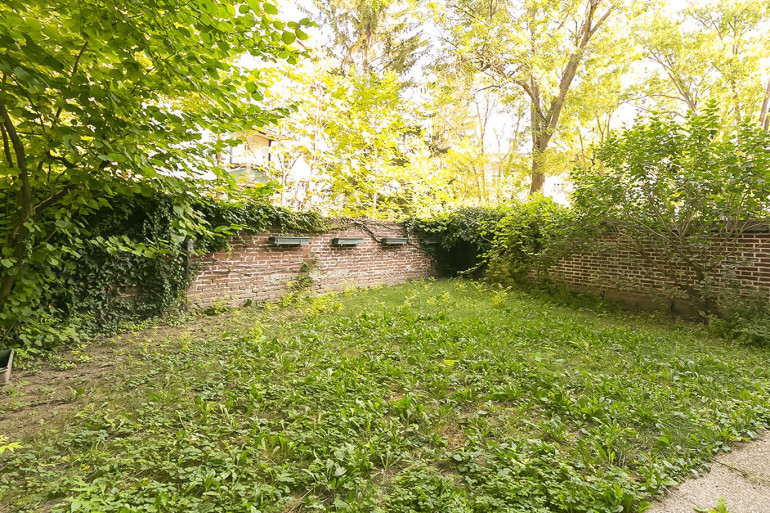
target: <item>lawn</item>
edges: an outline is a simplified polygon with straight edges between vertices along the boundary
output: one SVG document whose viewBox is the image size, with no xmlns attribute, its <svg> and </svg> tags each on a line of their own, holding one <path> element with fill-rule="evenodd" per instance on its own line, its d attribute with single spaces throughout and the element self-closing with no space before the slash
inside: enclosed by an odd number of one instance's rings
<svg viewBox="0 0 770 513">
<path fill-rule="evenodd" d="M 770 424 L 770 350 L 742 345 L 712 337 L 700 326 L 606 311 L 601 306 L 571 307 L 519 292 L 497 290 L 466 281 L 428 281 L 293 301 L 267 308 L 254 306 L 200 321 L 194 331 L 187 327 L 138 333 L 124 343 L 135 349 L 110 379 L 95 380 L 87 396 L 69 413 L 19 441 L 23 448 L 0 454 L 0 511 L 179 512 L 269 512 L 334 511 L 421 512 L 639 512 L 655 494 L 698 471 L 728 443 L 752 437 Z M 23 407 L 10 412 L 8 390 L 0 399 L 5 414 L 23 414 Z"/>
</svg>

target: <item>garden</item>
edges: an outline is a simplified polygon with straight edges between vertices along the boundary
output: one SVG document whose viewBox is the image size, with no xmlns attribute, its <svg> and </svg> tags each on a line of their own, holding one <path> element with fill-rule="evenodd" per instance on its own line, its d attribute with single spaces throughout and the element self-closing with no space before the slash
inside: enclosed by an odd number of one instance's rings
<svg viewBox="0 0 770 513">
<path fill-rule="evenodd" d="M 679 484 L 702 474 L 737 444 L 759 439 L 770 426 L 770 86 L 770 6 L 752 1 L 635 2 L 628 0 L 389 0 L 201 1 L 7 0 L 0 3 L 0 408 L 0 512 L 390 512 L 641 513 Z M 726 513 L 728 503 L 692 505 L 700 511 Z"/>
<path fill-rule="evenodd" d="M 752 438 L 770 423 L 770 352 L 712 336 L 704 326 L 623 312 L 595 300 L 534 295 L 468 280 L 427 280 L 396 286 L 287 300 L 284 304 L 249 307 L 171 327 L 141 331 L 115 339 L 89 363 L 77 360 L 90 351 L 64 353 L 63 358 L 84 367 L 113 363 L 107 376 L 88 380 L 68 391 L 71 410 L 32 428 L 17 450 L 3 453 L 0 463 L 0 503 L 5 511 L 287 511 L 488 512 L 628 512 L 643 511 L 647 502 L 679 481 L 702 471 L 707 462 L 731 443 Z M 36 415 L 30 405 L 46 394 L 26 394 L 27 383 L 13 385 L 2 407 L 1 429 L 14 424 L 13 416 Z"/>
</svg>

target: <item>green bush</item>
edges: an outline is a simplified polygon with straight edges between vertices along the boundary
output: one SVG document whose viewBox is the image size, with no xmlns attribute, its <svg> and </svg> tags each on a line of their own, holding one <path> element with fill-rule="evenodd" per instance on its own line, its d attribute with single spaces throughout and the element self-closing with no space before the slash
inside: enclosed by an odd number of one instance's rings
<svg viewBox="0 0 770 513">
<path fill-rule="evenodd" d="M 406 221 L 407 231 L 416 235 L 421 239 L 433 258 L 438 272 L 445 276 L 455 276 L 459 274 L 481 274 L 486 262 L 485 255 L 491 249 L 498 223 L 508 214 L 510 206 L 500 206 L 495 208 L 474 207 L 462 208 L 445 215 L 428 219 L 419 219 L 413 218 Z"/>
<path fill-rule="evenodd" d="M 742 235 L 762 223 L 770 208 L 770 132 L 750 123 L 728 132 L 722 129 L 716 107 L 712 104 L 700 115 L 691 115 L 683 122 L 654 117 L 610 137 L 598 153 L 599 161 L 595 167 L 577 170 L 573 177 L 575 183 L 574 204 L 582 225 L 598 227 L 613 236 L 613 249 L 631 251 L 666 278 L 673 286 L 677 295 L 684 295 L 697 308 L 703 318 L 719 313 L 720 291 L 729 285 L 723 277 L 740 264 Z"/>
<path fill-rule="evenodd" d="M 719 303 L 720 308 L 719 315 L 711 315 L 708 323 L 711 331 L 720 336 L 727 338 L 736 339 L 750 344 L 763 345 L 770 345 L 770 306 L 766 295 L 757 293 L 747 296 L 741 296 L 735 291 L 730 291 L 721 295 Z"/>
<path fill-rule="evenodd" d="M 556 263 L 559 257 L 576 248 L 576 233 L 571 210 L 556 203 L 552 199 L 537 195 L 524 202 L 515 205 L 498 223 L 494 230 L 495 236 L 486 255 L 488 266 L 487 277 L 492 281 L 503 283 L 521 283 L 534 278 L 546 280 L 548 268 Z"/>
<path fill-rule="evenodd" d="M 463 208 L 444 216 L 427 220 L 410 219 L 407 223 L 408 229 L 418 235 L 432 254 L 438 271 L 442 274 L 452 276 L 463 274 L 485 275 L 493 281 L 502 283 L 521 282 L 530 270 L 543 271 L 568 250 L 576 248 L 578 230 L 569 209 L 559 205 L 551 199 L 537 195 L 525 201 L 492 208 Z"/>
</svg>

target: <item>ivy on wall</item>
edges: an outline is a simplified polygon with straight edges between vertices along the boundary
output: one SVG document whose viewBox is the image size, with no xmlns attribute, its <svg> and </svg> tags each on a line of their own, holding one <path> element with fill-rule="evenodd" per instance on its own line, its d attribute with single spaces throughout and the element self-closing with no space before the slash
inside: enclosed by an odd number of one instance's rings
<svg viewBox="0 0 770 513">
<path fill-rule="evenodd" d="M 451 213 L 427 219 L 411 218 L 405 222 L 407 232 L 418 237 L 433 258 L 436 269 L 441 275 L 452 276 L 468 273 L 478 273 L 483 269 L 487 252 L 491 249 L 499 222 L 508 214 L 510 208 L 503 206 L 494 208 L 482 207 L 461 208 Z"/>
<path fill-rule="evenodd" d="M 33 322 L 19 322 L 5 333 L 5 343 L 32 352 L 45 350 L 80 337 L 113 333 L 135 323 L 161 316 L 183 305 L 186 290 L 197 271 L 193 256 L 223 249 L 234 234 L 273 231 L 284 233 L 318 233 L 328 229 L 328 222 L 316 213 L 295 212 L 268 204 L 259 197 L 237 201 L 211 200 L 188 205 L 202 225 L 209 227 L 191 238 L 189 227 L 180 226 L 178 211 L 181 203 L 170 196 L 124 196 L 79 220 L 92 241 L 111 239 L 126 240 L 126 247 L 146 246 L 147 251 L 125 251 L 100 244 L 86 244 L 82 250 L 61 260 L 53 270 L 57 283 L 36 307 L 42 314 L 30 318 Z"/>
</svg>

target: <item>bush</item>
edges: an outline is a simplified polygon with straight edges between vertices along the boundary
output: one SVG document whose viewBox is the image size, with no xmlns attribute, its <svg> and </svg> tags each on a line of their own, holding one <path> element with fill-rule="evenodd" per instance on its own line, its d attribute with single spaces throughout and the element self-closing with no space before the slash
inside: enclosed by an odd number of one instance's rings
<svg viewBox="0 0 770 513">
<path fill-rule="evenodd" d="M 507 205 L 494 208 L 473 207 L 463 208 L 448 214 L 430 219 L 419 219 L 413 218 L 406 221 L 407 232 L 417 234 L 433 257 L 438 272 L 445 276 L 455 276 L 461 274 L 481 274 L 486 264 L 485 256 L 492 246 L 498 224 L 510 211 Z"/>
<path fill-rule="evenodd" d="M 575 206 L 582 225 L 597 228 L 613 235 L 615 248 L 632 251 L 669 280 L 680 295 L 685 295 L 697 308 L 704 319 L 719 312 L 719 295 L 727 286 L 725 279 L 740 262 L 740 240 L 743 234 L 761 222 L 770 209 L 770 133 L 755 125 L 747 124 L 730 133 L 722 133 L 715 106 L 711 105 L 700 115 L 692 115 L 683 123 L 654 117 L 610 138 L 598 153 L 600 163 L 594 168 L 577 170 L 573 177 L 576 187 L 574 196 Z"/>
<path fill-rule="evenodd" d="M 556 203 L 552 199 L 537 195 L 511 208 L 505 217 L 500 220 L 494 230 L 495 236 L 486 255 L 488 266 L 487 277 L 492 281 L 503 283 L 522 283 L 532 278 L 546 280 L 548 276 L 548 268 L 555 264 L 559 258 L 577 247 L 575 244 L 577 231 L 572 221 L 572 214 L 569 209 Z"/>
<path fill-rule="evenodd" d="M 720 295 L 720 316 L 712 315 L 709 319 L 709 329 L 715 334 L 724 338 L 736 339 L 750 344 L 763 345 L 770 345 L 770 307 L 766 295 L 757 293 L 747 297 L 739 295 L 734 291 Z"/>
<path fill-rule="evenodd" d="M 453 276 L 460 274 L 486 275 L 490 280 L 502 283 L 521 282 L 532 269 L 545 277 L 547 268 L 566 252 L 577 247 L 575 235 L 579 233 L 575 228 L 570 210 L 557 204 L 551 199 L 537 195 L 526 201 L 493 208 L 463 208 L 444 216 L 428 220 L 411 219 L 407 223 L 408 229 L 418 235 L 432 254 L 437 268 L 441 274 Z"/>
</svg>

